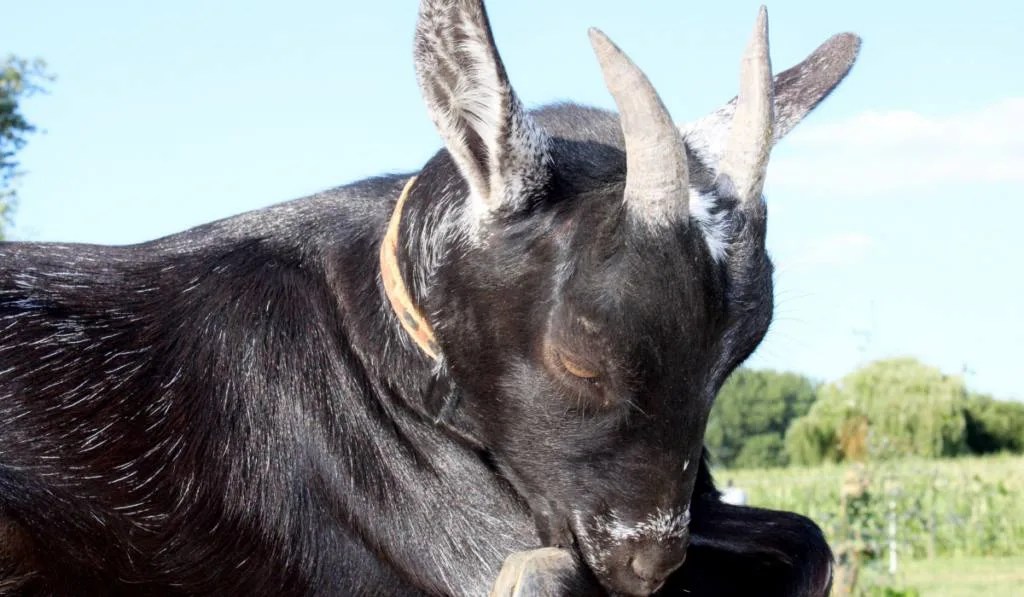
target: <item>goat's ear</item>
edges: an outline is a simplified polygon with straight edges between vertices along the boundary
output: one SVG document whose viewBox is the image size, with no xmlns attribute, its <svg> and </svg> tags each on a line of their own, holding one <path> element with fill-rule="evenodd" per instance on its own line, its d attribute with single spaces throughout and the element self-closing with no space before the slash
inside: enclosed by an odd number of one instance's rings
<svg viewBox="0 0 1024 597">
<path fill-rule="evenodd" d="M 851 33 L 843 33 L 831 37 L 800 63 L 776 75 L 773 80 L 775 121 L 774 128 L 774 144 L 783 138 L 835 89 L 851 70 L 860 50 L 861 38 Z M 718 110 L 701 119 L 680 125 L 680 129 L 691 148 L 695 149 L 710 166 L 717 169 L 723 155 L 733 120 L 737 99 L 733 98 L 730 102 Z"/>
<path fill-rule="evenodd" d="M 431 116 L 441 135 L 449 152 L 469 186 L 476 204 L 489 213 L 514 210 L 522 205 L 547 182 L 549 161 L 547 138 L 527 114 L 512 88 L 494 42 L 482 0 L 422 0 L 415 40 L 415 63 L 419 83 Z"/>
</svg>

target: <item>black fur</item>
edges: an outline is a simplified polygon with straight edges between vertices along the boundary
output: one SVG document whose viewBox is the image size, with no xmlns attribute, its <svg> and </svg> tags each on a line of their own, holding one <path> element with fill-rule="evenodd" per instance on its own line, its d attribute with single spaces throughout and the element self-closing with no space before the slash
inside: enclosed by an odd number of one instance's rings
<svg viewBox="0 0 1024 597">
<path fill-rule="evenodd" d="M 745 209 L 715 177 L 700 148 L 690 147 L 690 181 L 722 218 L 729 254 L 716 261 L 698 223 L 657 231 L 626 216 L 622 202 L 626 160 L 617 115 L 568 103 L 525 114 L 503 78 L 504 135 L 495 142 L 485 120 L 474 119 L 467 152 L 440 151 L 419 173 L 403 212 L 399 260 L 414 299 L 434 326 L 444 358 L 435 364 L 401 329 L 380 285 L 378 252 L 392 209 L 410 175 L 379 177 L 138 245 L 122 247 L 21 243 L 0 243 L 0 596 L 486 595 L 507 555 L 542 546 L 570 547 L 580 562 L 576 590 L 646 595 L 655 587 L 629 571 L 641 553 L 667 573 L 687 557 L 659 594 L 823 597 L 829 590 L 832 556 L 818 528 L 805 517 L 721 504 L 701 449 L 706 418 L 722 380 L 759 344 L 772 318 L 771 264 L 764 251 L 764 211 Z M 486 17 L 477 0 L 427 0 L 444 18 L 486 30 Z M 496 192 L 518 187 L 520 195 L 489 202 L 489 217 L 474 220 L 472 184 Z M 495 51 L 459 54 L 465 64 L 434 61 L 444 78 L 475 69 L 473 60 L 499 60 Z M 451 47 L 443 27 L 421 26 L 433 38 L 417 47 L 424 60 Z M 588 380 L 569 373 L 565 357 L 600 374 Z M 512 138 L 535 125 L 545 135 L 543 144 Z M 433 90 L 446 102 L 457 102 L 458 83 Z M 492 147 L 498 147 L 501 169 L 487 169 Z"/>
<path fill-rule="evenodd" d="M 729 285 L 703 257 L 688 262 L 672 255 L 702 255 L 700 244 L 683 236 L 667 245 L 630 235 L 628 245 L 574 250 L 613 205 L 622 167 L 601 171 L 600 160 L 622 161 L 615 146 L 564 141 L 565 151 L 590 152 L 595 167 L 565 170 L 556 183 L 567 198 L 508 225 L 509 236 L 494 256 L 465 255 L 460 271 L 431 271 L 432 288 L 415 290 L 433 317 L 464 399 L 443 431 L 432 421 L 441 405 L 426 401 L 434 367 L 403 334 L 379 289 L 376 250 L 404 177 L 379 178 L 131 247 L 4 243 L 0 255 L 0 512 L 22 538 L 0 571 L 31 561 L 25 595 L 192 595 L 482 594 L 508 553 L 541 545 L 528 503 L 540 493 L 585 496 L 596 487 L 643 500 L 630 476 L 615 477 L 597 454 L 621 451 L 642 467 L 662 472 L 677 457 L 632 444 L 648 418 L 687 414 L 687 403 L 710 397 L 675 395 L 668 388 L 713 387 L 702 371 L 725 373 L 732 363 L 711 367 L 717 335 L 707 325 L 728 326 Z M 636 267 L 609 257 L 623 253 L 656 269 L 670 268 L 670 278 L 635 296 L 634 311 L 591 313 L 613 322 L 608 343 L 638 364 L 659 360 L 680 331 L 652 334 L 643 329 L 694 330 L 676 380 L 664 380 L 663 409 L 648 396 L 632 396 L 641 412 L 625 406 L 606 421 L 590 421 L 578 413 L 556 426 L 576 404 L 523 402 L 507 414 L 488 395 L 504 384 L 519 384 L 515 396 L 530 396 L 540 381 L 505 365 L 524 361 L 553 304 L 564 281 L 553 280 L 577 254 L 580 296 L 599 297 L 602 285 L 625 282 Z M 412 231 L 431 228 L 431 212 L 457 207 L 459 194 L 444 191 L 456 177 L 442 152 L 422 173 L 404 219 L 413 253 L 443 239 Z M 529 454 L 539 472 L 530 478 L 516 467 L 516 450 L 530 450 L 569 433 L 569 452 Z M 704 418 L 679 419 L 699 437 Z M 763 327 L 730 353 L 750 351 Z M 407 259 L 408 279 L 417 280 L 416 259 Z M 571 477 L 558 461 L 568 456 L 573 464 Z"/>
</svg>

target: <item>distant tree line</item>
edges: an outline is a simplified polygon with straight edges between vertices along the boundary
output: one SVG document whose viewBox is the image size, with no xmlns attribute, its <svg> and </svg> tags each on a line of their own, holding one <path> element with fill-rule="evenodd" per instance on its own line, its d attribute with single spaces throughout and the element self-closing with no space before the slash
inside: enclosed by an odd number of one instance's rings
<svg viewBox="0 0 1024 597">
<path fill-rule="evenodd" d="M 715 462 L 722 466 L 737 468 L 783 467 L 790 464 L 807 465 L 831 462 L 889 459 L 910 456 L 935 458 L 1001 452 L 1024 453 L 1024 403 L 997 400 L 989 396 L 970 392 L 960 376 L 947 375 L 914 359 L 901 358 L 876 361 L 832 383 L 819 384 L 800 374 L 740 368 L 726 381 L 716 400 L 707 426 L 706 443 Z"/>
<path fill-rule="evenodd" d="M 3 230 L 10 221 L 10 215 L 16 200 L 16 180 L 22 174 L 15 156 L 25 145 L 30 134 L 36 131 L 36 126 L 25 117 L 22 108 L 22 101 L 29 96 L 44 91 L 44 85 L 54 78 L 46 72 L 46 63 L 38 59 L 30 60 L 12 56 L 0 60 L 0 239 L 3 239 Z"/>
</svg>

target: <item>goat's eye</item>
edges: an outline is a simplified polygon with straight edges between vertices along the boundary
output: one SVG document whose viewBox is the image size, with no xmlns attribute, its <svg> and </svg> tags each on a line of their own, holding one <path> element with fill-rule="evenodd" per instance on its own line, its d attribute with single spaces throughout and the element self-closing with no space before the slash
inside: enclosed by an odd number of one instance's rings
<svg viewBox="0 0 1024 597">
<path fill-rule="evenodd" d="M 589 381 L 595 381 L 599 376 L 599 372 L 592 366 L 583 364 L 567 356 L 561 352 L 557 353 L 559 362 L 568 373 L 578 378 Z"/>
</svg>

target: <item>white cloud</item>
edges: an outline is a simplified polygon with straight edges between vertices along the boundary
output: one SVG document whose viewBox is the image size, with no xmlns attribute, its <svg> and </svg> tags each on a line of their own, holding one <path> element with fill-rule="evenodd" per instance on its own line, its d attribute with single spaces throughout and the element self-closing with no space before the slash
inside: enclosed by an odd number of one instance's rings
<svg viewBox="0 0 1024 597">
<path fill-rule="evenodd" d="M 790 271 L 824 265 L 833 266 L 839 266 L 852 265 L 863 261 L 869 253 L 874 243 L 872 238 L 862 234 L 846 233 L 813 240 L 784 252 L 777 259 L 779 269 L 783 271 Z"/>
<path fill-rule="evenodd" d="M 769 170 L 769 186 L 831 193 L 858 194 L 900 190 L 921 190 L 952 184 L 1024 183 L 1024 97 L 1012 97 L 973 111 L 939 117 L 908 111 L 865 112 L 847 121 L 799 128 L 782 143 Z"/>
</svg>

